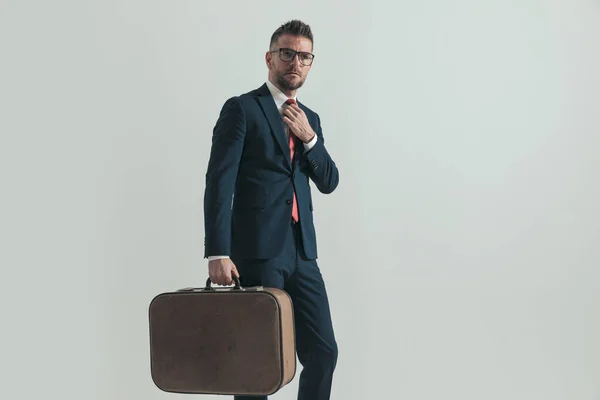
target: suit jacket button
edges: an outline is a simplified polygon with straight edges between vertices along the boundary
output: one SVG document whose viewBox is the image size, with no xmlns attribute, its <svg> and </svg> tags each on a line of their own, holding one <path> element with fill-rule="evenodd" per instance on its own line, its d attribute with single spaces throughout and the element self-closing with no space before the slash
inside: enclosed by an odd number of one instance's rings
<svg viewBox="0 0 600 400">
<path fill-rule="evenodd" d="M 290 200 L 285 201 L 288 203 L 286 204 L 290 204 L 293 202 Z"/>
</svg>

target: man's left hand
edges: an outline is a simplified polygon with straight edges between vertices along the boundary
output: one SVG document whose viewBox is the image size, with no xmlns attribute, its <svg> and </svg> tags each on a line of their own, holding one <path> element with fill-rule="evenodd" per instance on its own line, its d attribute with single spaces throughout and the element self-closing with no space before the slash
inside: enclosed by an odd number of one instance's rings
<svg viewBox="0 0 600 400">
<path fill-rule="evenodd" d="M 315 133 L 311 127 L 305 114 L 299 106 L 295 104 L 285 106 L 283 113 L 283 121 L 289 126 L 290 132 L 299 138 L 303 143 L 309 143 L 315 135 Z"/>
</svg>

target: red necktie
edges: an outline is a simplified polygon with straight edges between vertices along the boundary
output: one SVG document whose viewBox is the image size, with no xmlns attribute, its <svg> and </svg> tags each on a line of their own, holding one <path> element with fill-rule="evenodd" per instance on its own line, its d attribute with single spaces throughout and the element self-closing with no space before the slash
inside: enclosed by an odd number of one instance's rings
<svg viewBox="0 0 600 400">
<path fill-rule="evenodd" d="M 288 128 L 288 141 L 290 149 L 290 160 L 293 160 L 295 148 L 295 139 L 294 141 L 295 135 L 289 131 L 289 126 Z M 292 213 L 292 217 L 294 221 L 298 222 L 299 219 L 297 201 L 295 192 L 294 191 L 293 200 Z M 289 105 L 292 104 L 296 104 L 295 99 L 289 99 L 284 103 Z"/>
</svg>

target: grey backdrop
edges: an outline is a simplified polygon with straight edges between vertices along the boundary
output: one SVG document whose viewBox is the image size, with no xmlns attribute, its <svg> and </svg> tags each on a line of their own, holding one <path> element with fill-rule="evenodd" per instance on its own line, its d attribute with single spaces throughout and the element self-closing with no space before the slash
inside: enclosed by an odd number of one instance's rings
<svg viewBox="0 0 600 400">
<path fill-rule="evenodd" d="M 340 352 L 332 399 L 491 400 L 600 400 L 600 162 L 597 155 L 600 142 L 600 3 L 594 0 L 446 1 L 411 2 L 407 1 L 235 1 L 231 2 L 120 0 L 2 1 L 0 10 L 1 255 L 1 398 L 15 399 L 145 400 L 179 398 L 154 388 L 149 373 L 147 306 L 156 293 L 205 283 L 202 198 L 212 128 L 224 99 L 257 87 L 267 78 L 264 57 L 272 31 L 287 19 L 300 18 L 312 25 L 315 35 L 315 65 L 298 97 L 321 115 L 328 147 L 342 173 L 337 192 L 314 199 L 321 265 L 330 294 Z M 295 399 L 297 379 L 274 398 Z"/>
</svg>

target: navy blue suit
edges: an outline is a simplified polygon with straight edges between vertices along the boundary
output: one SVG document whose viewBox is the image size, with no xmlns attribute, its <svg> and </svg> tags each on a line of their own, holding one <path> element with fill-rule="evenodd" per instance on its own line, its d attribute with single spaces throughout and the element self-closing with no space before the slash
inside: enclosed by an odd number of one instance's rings
<svg viewBox="0 0 600 400">
<path fill-rule="evenodd" d="M 335 190 L 339 181 L 339 171 L 325 147 L 319 115 L 298 101 L 317 137 L 317 143 L 307 152 L 298 139 L 294 158 L 290 160 L 290 152 L 283 121 L 266 83 L 257 89 L 228 99 L 223 106 L 213 131 L 212 146 L 207 170 L 204 202 L 205 222 L 205 257 L 220 255 L 229 256 L 238 269 L 242 286 L 262 285 L 282 288 L 290 294 L 294 305 L 298 358 L 303 367 L 299 385 L 299 400 L 329 400 L 333 372 L 337 361 L 337 346 L 334 336 L 326 290 L 317 262 L 317 243 L 313 218 L 313 205 L 310 181 L 320 193 L 329 194 Z M 299 223 L 292 222 L 292 201 L 295 189 L 299 214 Z"/>
</svg>

